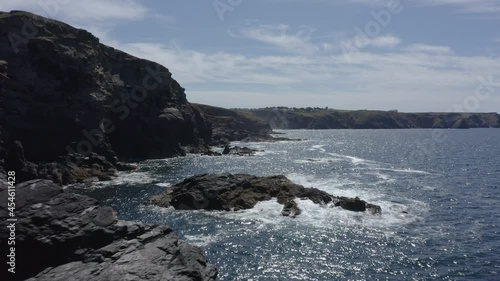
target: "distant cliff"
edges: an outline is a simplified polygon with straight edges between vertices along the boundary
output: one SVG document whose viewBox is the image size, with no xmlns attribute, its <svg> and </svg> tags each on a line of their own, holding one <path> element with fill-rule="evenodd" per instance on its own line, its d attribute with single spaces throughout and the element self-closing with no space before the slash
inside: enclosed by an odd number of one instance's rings
<svg viewBox="0 0 500 281">
<path fill-rule="evenodd" d="M 252 109 L 237 109 L 236 111 L 269 123 L 273 129 L 392 129 L 415 128 L 457 128 L 461 129 L 472 128 L 500 128 L 500 115 L 496 113 L 400 113 L 396 111 L 376 111 L 362 110 L 356 111 L 338 110 L 314 108 L 293 108 L 280 107 L 276 108 Z"/>
<path fill-rule="evenodd" d="M 168 157 L 185 154 L 183 146 L 202 146 L 211 141 L 211 126 L 198 109 L 188 103 L 184 90 L 173 78 L 168 69 L 156 63 L 135 57 L 100 43 L 98 39 L 85 30 L 77 29 L 63 23 L 24 12 L 0 13 L 0 166 L 19 171 L 21 180 L 40 177 L 66 182 L 83 173 L 100 174 L 119 168 L 118 159 L 136 159 Z M 73 164 L 81 166 L 84 161 L 90 170 L 74 173 Z M 57 163 L 38 167 L 32 163 Z M 73 174 L 56 172 L 61 169 L 65 171 L 72 170 Z M 88 157 L 95 158 L 89 162 Z"/>
<path fill-rule="evenodd" d="M 253 140 L 257 138 L 264 139 L 270 139 L 269 133 L 272 131 L 268 122 L 245 112 L 241 112 L 218 107 L 198 104 L 193 105 L 200 110 L 209 121 L 213 128 L 213 136 L 214 144 L 220 144 L 232 141 Z"/>
</svg>

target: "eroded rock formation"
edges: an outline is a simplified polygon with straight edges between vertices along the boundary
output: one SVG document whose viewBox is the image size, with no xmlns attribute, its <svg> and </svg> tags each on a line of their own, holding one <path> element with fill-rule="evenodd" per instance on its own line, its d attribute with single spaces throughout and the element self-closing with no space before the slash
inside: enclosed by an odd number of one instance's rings
<svg viewBox="0 0 500 281">
<path fill-rule="evenodd" d="M 373 214 L 381 214 L 380 206 L 368 203 L 358 198 L 351 198 L 334 196 L 315 188 L 307 188 L 293 183 L 283 176 L 260 177 L 243 174 L 204 174 L 191 177 L 169 188 L 164 192 L 153 197 L 150 202 L 156 205 L 164 207 L 173 207 L 180 210 L 190 210 L 194 209 L 217 210 L 234 211 L 253 208 L 260 201 L 266 201 L 276 197 L 278 203 L 285 205 L 281 213 L 285 216 L 298 216 L 301 211 L 294 200 L 298 199 L 310 200 L 317 204 L 330 204 L 347 210 L 363 212 L 367 211 Z"/>
</svg>

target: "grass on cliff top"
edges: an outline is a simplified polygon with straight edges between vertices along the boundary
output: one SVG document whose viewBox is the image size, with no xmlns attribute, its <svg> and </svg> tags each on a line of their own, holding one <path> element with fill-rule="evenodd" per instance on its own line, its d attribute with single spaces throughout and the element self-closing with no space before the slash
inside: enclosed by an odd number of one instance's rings
<svg viewBox="0 0 500 281">
<path fill-rule="evenodd" d="M 239 110 L 237 109 L 233 111 L 237 112 L 240 115 L 254 122 L 261 123 L 267 123 L 267 121 L 255 115 L 253 112 L 245 110 Z"/>
</svg>

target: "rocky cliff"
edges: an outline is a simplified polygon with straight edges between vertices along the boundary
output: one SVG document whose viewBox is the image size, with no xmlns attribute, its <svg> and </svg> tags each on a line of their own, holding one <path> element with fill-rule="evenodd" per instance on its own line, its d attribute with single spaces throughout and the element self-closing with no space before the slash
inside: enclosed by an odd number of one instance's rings
<svg viewBox="0 0 500 281">
<path fill-rule="evenodd" d="M 272 108 L 245 110 L 237 110 L 267 123 L 268 122 L 273 129 L 393 129 L 416 128 L 455 128 L 459 129 L 474 128 L 500 128 L 500 116 L 496 113 L 401 113 L 394 111 L 376 111 L 362 110 L 356 111 L 336 110 L 312 108 L 304 109 L 281 108 Z"/>
<path fill-rule="evenodd" d="M 247 114 L 233 110 L 217 107 L 199 104 L 195 104 L 195 107 L 199 109 L 210 122 L 213 129 L 213 138 L 214 144 L 226 144 L 231 141 L 237 141 L 257 139 L 272 139 L 268 134 L 272 131 L 268 122 Z"/>
<path fill-rule="evenodd" d="M 87 31 L 74 28 L 66 24 L 24 12 L 0 13 L 0 156 L 6 168 L 20 170 L 25 167 L 15 166 L 19 159 L 7 160 L 12 152 L 11 147 L 23 147 L 25 159 L 33 164 L 23 180 L 40 177 L 54 179 L 61 178 L 72 178 L 70 173 L 75 173 L 71 165 L 82 166 L 82 161 L 90 156 L 103 156 L 109 167 L 98 167 L 97 171 L 83 171 L 82 173 L 104 174 L 119 168 L 118 159 L 132 159 L 168 157 L 185 154 L 183 146 L 202 146 L 211 140 L 211 126 L 198 109 L 188 103 L 184 89 L 174 80 L 168 69 L 156 63 L 135 57 L 100 43 L 98 39 Z M 39 163 L 52 163 L 49 168 Z"/>
</svg>

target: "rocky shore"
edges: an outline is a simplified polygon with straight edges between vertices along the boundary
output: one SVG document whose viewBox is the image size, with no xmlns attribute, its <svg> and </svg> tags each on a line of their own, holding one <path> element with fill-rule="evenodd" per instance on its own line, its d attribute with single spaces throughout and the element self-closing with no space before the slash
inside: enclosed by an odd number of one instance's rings
<svg viewBox="0 0 500 281">
<path fill-rule="evenodd" d="M 115 280 L 141 280 L 216 281 L 217 269 L 206 261 L 200 249 L 178 239 L 170 228 L 164 225 L 152 225 L 118 220 L 111 208 L 98 205 L 97 201 L 89 197 L 65 192 L 61 187 L 48 180 L 33 180 L 16 185 L 16 215 L 15 274 L 5 271 L 6 253 L 2 254 L 1 261 L 4 266 L 0 274 L 0 280 L 60 281 Z M 7 199 L 7 187 L 3 181 L 0 185 L 0 218 L 3 222 L 8 218 Z M 0 232 L 1 249 L 6 249 L 6 243 L 10 233 L 6 227 L 1 227 Z"/>
<path fill-rule="evenodd" d="M 307 188 L 293 183 L 283 176 L 260 177 L 243 174 L 204 174 L 191 177 L 169 188 L 164 192 L 151 198 L 150 203 L 163 207 L 172 207 L 179 210 L 191 210 L 195 209 L 216 210 L 235 211 L 253 208 L 258 202 L 270 200 L 274 198 L 283 206 L 282 215 L 293 217 L 300 215 L 301 211 L 297 203 L 297 199 L 304 200 L 309 200 L 327 207 L 339 207 L 347 210 L 359 212 L 368 212 L 375 215 L 381 214 L 382 210 L 379 205 L 371 204 L 358 198 L 351 198 L 335 196 L 315 188 Z"/>
</svg>

